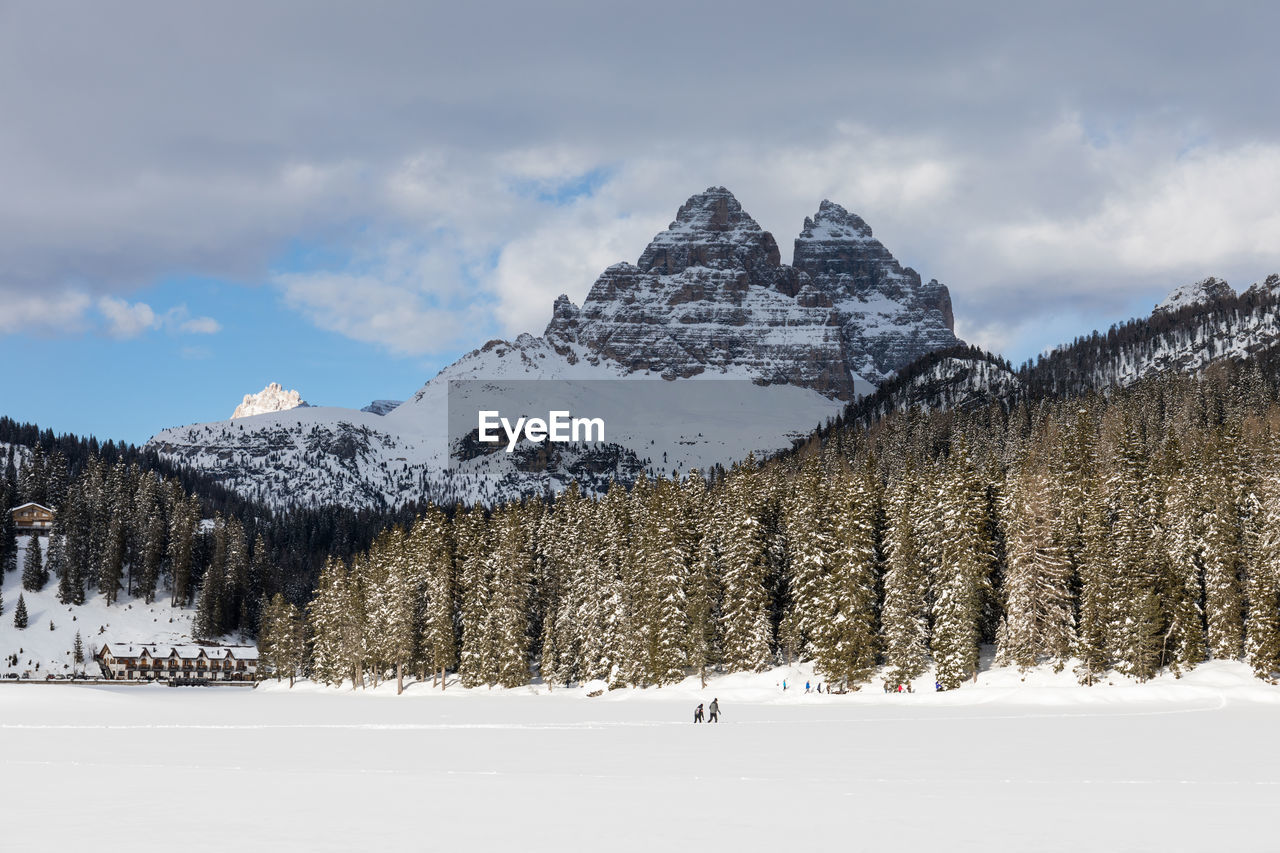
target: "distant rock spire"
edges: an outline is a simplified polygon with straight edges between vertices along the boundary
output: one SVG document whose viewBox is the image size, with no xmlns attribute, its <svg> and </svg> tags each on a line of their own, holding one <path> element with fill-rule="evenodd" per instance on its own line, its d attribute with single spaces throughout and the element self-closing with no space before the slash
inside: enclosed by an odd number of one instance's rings
<svg viewBox="0 0 1280 853">
<path fill-rule="evenodd" d="M 283 411 L 307 405 L 297 390 L 284 390 L 280 384 L 272 382 L 268 384 L 263 390 L 255 394 L 246 394 L 241 404 L 236 408 L 231 417 L 231 420 L 257 415 Z"/>
</svg>

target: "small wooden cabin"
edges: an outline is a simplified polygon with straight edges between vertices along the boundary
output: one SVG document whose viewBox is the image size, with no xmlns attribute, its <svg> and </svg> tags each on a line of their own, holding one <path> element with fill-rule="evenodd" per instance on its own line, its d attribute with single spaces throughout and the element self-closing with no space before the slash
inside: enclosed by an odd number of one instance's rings
<svg viewBox="0 0 1280 853">
<path fill-rule="evenodd" d="M 54 510 L 34 502 L 29 502 L 10 509 L 15 526 L 19 533 L 47 533 L 52 526 L 55 515 Z"/>
</svg>

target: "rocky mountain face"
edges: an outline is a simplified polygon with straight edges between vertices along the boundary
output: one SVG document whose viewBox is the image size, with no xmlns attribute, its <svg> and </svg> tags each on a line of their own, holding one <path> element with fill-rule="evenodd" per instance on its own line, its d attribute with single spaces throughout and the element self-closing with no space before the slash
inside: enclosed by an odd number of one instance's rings
<svg viewBox="0 0 1280 853">
<path fill-rule="evenodd" d="M 597 279 L 580 308 L 562 296 L 556 302 L 544 336 L 563 356 L 575 359 L 580 348 L 591 362 L 613 362 L 627 372 L 643 371 L 674 380 L 709 373 L 752 377 L 767 383 L 798 385 L 846 400 L 871 390 L 895 371 L 928 352 L 957 344 L 949 292 L 935 280 L 924 284 L 916 271 L 901 266 L 860 218 L 825 200 L 795 241 L 793 265 L 782 265 L 778 245 L 723 187 L 715 187 L 692 197 L 679 209 L 675 220 L 644 249 L 636 264 L 616 263 Z"/>
<path fill-rule="evenodd" d="M 285 411 L 307 405 L 297 390 L 284 390 L 280 384 L 272 382 L 268 384 L 263 390 L 255 394 L 246 394 L 231 416 L 231 420 L 269 413 Z"/>
</svg>

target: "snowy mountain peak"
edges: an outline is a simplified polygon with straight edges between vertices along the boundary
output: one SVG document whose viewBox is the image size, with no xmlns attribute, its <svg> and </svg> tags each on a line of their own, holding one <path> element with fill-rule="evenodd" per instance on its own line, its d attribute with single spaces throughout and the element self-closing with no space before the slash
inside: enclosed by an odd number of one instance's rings
<svg viewBox="0 0 1280 853">
<path fill-rule="evenodd" d="M 285 411 L 306 405 L 297 390 L 284 390 L 280 384 L 272 382 L 268 384 L 263 390 L 255 394 L 246 394 L 242 402 L 235 410 L 231 417 L 231 420 L 269 413 Z"/>
<path fill-rule="evenodd" d="M 689 198 L 678 210 L 676 218 L 665 232 L 656 235 L 640 256 L 637 265 L 642 272 L 663 275 L 676 275 L 694 266 L 715 269 L 751 269 L 761 266 L 779 267 L 780 255 L 775 239 L 747 214 L 732 193 L 722 187 L 713 187 Z"/>
<path fill-rule="evenodd" d="M 857 240 L 870 240 L 873 236 L 872 230 L 862 218 L 849 212 L 839 204 L 824 199 L 820 204 L 818 212 L 812 217 L 805 217 L 803 229 L 797 241 Z"/>
<path fill-rule="evenodd" d="M 1266 296 L 1280 292 L 1280 274 L 1271 274 L 1263 281 L 1255 283 L 1245 292 L 1256 296 Z"/>
<path fill-rule="evenodd" d="M 360 411 L 372 414 L 383 416 L 392 411 L 404 402 L 400 400 L 379 399 L 373 401 L 368 405 L 360 409 Z"/>
<path fill-rule="evenodd" d="M 1153 313 L 1172 312 L 1194 305 L 1210 303 L 1235 296 L 1235 291 L 1223 280 L 1211 276 L 1200 281 L 1176 288 L 1155 308 Z"/>
</svg>

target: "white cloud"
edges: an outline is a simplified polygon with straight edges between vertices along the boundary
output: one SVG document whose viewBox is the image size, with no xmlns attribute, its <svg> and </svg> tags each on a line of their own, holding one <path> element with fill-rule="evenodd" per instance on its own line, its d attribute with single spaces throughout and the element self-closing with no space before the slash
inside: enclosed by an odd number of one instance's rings
<svg viewBox="0 0 1280 853">
<path fill-rule="evenodd" d="M 14 292 L 3 292 L 3 308 L 0 312 L 0 334 L 34 333 L 45 334 L 66 334 L 80 332 L 87 328 L 86 314 L 92 305 L 92 299 L 84 292 L 71 290 L 53 293 L 31 292 L 19 289 Z"/>
<path fill-rule="evenodd" d="M 119 339 L 133 339 L 148 331 L 165 330 L 171 333 L 198 334 L 213 334 L 221 331 L 221 326 L 215 319 L 205 316 L 192 317 L 185 305 L 176 306 L 160 315 L 146 302 L 131 303 L 124 299 L 108 296 L 97 299 L 97 308 L 104 322 L 104 331 L 112 337 Z"/>
<path fill-rule="evenodd" d="M 1011 9 L 819 4 L 810 16 L 778 16 L 765 4 L 657 4 L 616 37 L 616 16 L 522 4 L 383 5 L 308 15 L 305 4 L 284 2 L 248 32 L 232 9 L 113 9 L 81 3 L 76 29 L 41 4 L 22 5 L 11 29 L 28 35 L 5 45 L 32 85 L 0 87 L 0 112 L 9 120 L 0 141 L 0 297 L 8 310 L 0 332 L 31 327 L 83 333 L 96 313 L 119 335 L 150 329 L 138 291 L 179 271 L 225 281 L 260 282 L 277 266 L 287 300 L 319 325 L 412 354 L 424 346 L 403 318 L 419 318 L 431 329 L 471 323 L 478 304 L 508 333 L 542 328 L 556 292 L 580 299 L 605 263 L 634 257 L 689 193 L 724 183 L 778 240 L 785 261 L 802 218 L 827 196 L 862 214 L 900 260 L 951 285 L 957 309 L 993 327 L 1058 311 L 1069 301 L 1115 306 L 1188 277 L 1214 271 L 1238 279 L 1279 268 L 1273 159 L 1280 126 L 1272 75 L 1277 8 L 1261 6 L 1243 21 L 1208 5 L 1169 15 L 1160 3 L 1124 3 L 1101 28 L 1094 16 L 1030 4 Z M 342 260 L 303 273 L 279 259 L 298 243 L 322 247 Z M 538 201 L 597 168 L 610 177 L 589 199 Z M 407 236 L 424 269 L 411 275 L 390 255 Z M 210 334 L 217 323 L 188 317 L 165 331 Z M 337 282 L 368 282 L 369 305 L 340 291 Z M 209 75 L 209 58 L 225 55 L 232 45 L 238 60 Z M 416 32 L 453 33 L 424 51 Z M 732 50 L 706 40 L 730 23 Z M 496 13 L 511 26 L 489 27 Z"/>
<path fill-rule="evenodd" d="M 1007 221 L 979 229 L 975 237 L 995 252 L 1002 264 L 1018 271 L 1070 270 L 1082 277 L 1097 273 L 1126 274 L 1173 273 L 1212 269 L 1219 264 L 1275 264 L 1280 256 L 1280 214 L 1274 202 L 1280 195 L 1280 145 L 1251 144 L 1231 149 L 1201 149 L 1179 157 L 1158 158 L 1141 165 L 1132 162 L 1132 152 L 1118 152 L 1104 159 L 1113 186 L 1084 215 L 1071 217 L 1038 216 L 1030 221 Z"/>
<path fill-rule="evenodd" d="M 221 331 L 221 324 L 212 317 L 204 316 L 198 316 L 192 317 L 186 305 L 179 305 L 170 309 L 163 315 L 157 318 L 156 327 L 164 329 L 168 331 L 189 334 L 215 334 Z"/>
<path fill-rule="evenodd" d="M 465 264 L 447 251 L 435 250 L 405 243 L 394 243 L 378 247 L 350 269 L 278 274 L 272 278 L 287 304 L 305 315 L 317 326 L 404 356 L 446 352 L 461 345 L 477 345 L 487 323 L 488 314 L 482 303 L 462 286 Z"/>
<path fill-rule="evenodd" d="M 215 334 L 221 330 L 221 324 L 213 318 L 205 316 L 191 318 L 180 323 L 178 327 L 182 332 L 193 334 Z"/>
<path fill-rule="evenodd" d="M 117 297 L 100 297 L 97 303 L 97 307 L 105 322 L 105 331 L 112 337 L 119 339 L 127 339 L 134 338 L 157 325 L 158 319 L 152 308 L 144 302 L 131 303 Z"/>
</svg>

